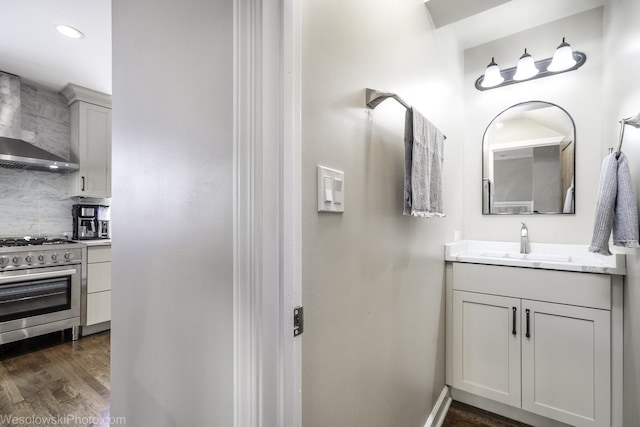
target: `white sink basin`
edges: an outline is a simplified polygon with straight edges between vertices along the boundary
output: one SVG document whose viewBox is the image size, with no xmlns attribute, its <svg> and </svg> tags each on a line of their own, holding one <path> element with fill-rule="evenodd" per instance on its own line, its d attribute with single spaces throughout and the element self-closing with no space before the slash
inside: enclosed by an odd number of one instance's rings
<svg viewBox="0 0 640 427">
<path fill-rule="evenodd" d="M 626 274 L 626 260 L 624 254 L 615 254 L 611 256 L 606 256 L 589 252 L 586 245 L 548 244 L 537 244 L 533 243 L 529 245 L 531 253 L 523 254 L 519 252 L 520 246 L 519 242 L 471 241 L 473 240 L 468 240 L 445 244 L 445 261 L 462 262 L 548 269 L 622 275 Z"/>
</svg>

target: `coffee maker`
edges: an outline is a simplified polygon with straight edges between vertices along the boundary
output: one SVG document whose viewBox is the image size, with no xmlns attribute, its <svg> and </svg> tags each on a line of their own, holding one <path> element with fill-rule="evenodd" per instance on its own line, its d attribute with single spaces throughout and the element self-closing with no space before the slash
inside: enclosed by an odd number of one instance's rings
<svg viewBox="0 0 640 427">
<path fill-rule="evenodd" d="M 109 224 L 110 210 L 110 206 L 100 205 L 76 204 L 72 207 L 73 225 L 73 240 L 110 239 L 110 229 Z"/>
</svg>

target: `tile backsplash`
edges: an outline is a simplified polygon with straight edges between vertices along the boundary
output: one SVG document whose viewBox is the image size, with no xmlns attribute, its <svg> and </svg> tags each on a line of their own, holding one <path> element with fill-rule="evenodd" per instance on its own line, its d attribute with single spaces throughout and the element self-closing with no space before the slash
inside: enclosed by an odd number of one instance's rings
<svg viewBox="0 0 640 427">
<path fill-rule="evenodd" d="M 75 202 L 68 196 L 69 174 L 0 168 L 0 236 L 59 236 L 71 232 L 72 228 L 71 207 Z M 61 94 L 27 84 L 22 81 L 21 92 L 23 138 L 35 145 L 68 160 L 70 152 L 70 110 L 65 99 Z"/>
</svg>

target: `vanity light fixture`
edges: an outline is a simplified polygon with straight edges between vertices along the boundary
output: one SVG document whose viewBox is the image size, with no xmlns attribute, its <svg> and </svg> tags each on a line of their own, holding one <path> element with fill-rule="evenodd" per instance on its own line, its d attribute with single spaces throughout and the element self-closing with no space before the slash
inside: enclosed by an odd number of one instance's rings
<svg viewBox="0 0 640 427">
<path fill-rule="evenodd" d="M 491 63 L 487 67 L 485 71 L 481 85 L 485 88 L 489 88 L 501 84 L 504 80 L 501 74 L 500 68 L 496 63 L 494 58 L 492 57 Z"/>
<path fill-rule="evenodd" d="M 83 33 L 77 29 L 68 25 L 61 24 L 56 26 L 56 30 L 62 34 L 68 37 L 76 39 L 80 39 L 84 37 Z"/>
<path fill-rule="evenodd" d="M 479 77 L 475 83 L 476 89 L 483 91 L 535 79 L 575 70 L 581 67 L 586 61 L 586 55 L 581 52 L 576 52 L 572 51 L 571 46 L 563 38 L 562 42 L 556 50 L 552 58 L 548 58 L 538 61 L 534 61 L 531 55 L 525 50 L 516 67 L 500 70 L 493 57 L 484 74 Z"/>
<path fill-rule="evenodd" d="M 525 47 L 524 54 L 520 58 L 518 62 L 515 75 L 514 74 L 513 79 L 519 81 L 529 79 L 533 77 L 539 73 L 539 69 L 536 67 L 532 57 L 527 51 Z"/>
<path fill-rule="evenodd" d="M 573 56 L 573 52 L 570 45 L 566 42 L 564 36 L 562 42 L 558 47 L 555 52 L 551 63 L 546 70 L 556 72 L 567 70 L 576 65 L 576 61 Z"/>
</svg>

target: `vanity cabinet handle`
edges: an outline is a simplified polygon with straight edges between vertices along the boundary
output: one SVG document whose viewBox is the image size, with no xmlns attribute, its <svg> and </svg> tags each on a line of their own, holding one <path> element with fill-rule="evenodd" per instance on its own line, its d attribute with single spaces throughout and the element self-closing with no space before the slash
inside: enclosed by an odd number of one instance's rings
<svg viewBox="0 0 640 427">
<path fill-rule="evenodd" d="M 83 175 L 81 178 L 82 183 L 81 190 L 81 191 L 85 191 L 85 178 Z"/>
<path fill-rule="evenodd" d="M 530 338 L 530 310 L 528 309 L 526 309 L 526 338 Z"/>
<path fill-rule="evenodd" d="M 517 315 L 517 309 L 516 307 L 512 307 L 512 333 L 514 336 L 517 335 L 516 327 Z"/>
</svg>

